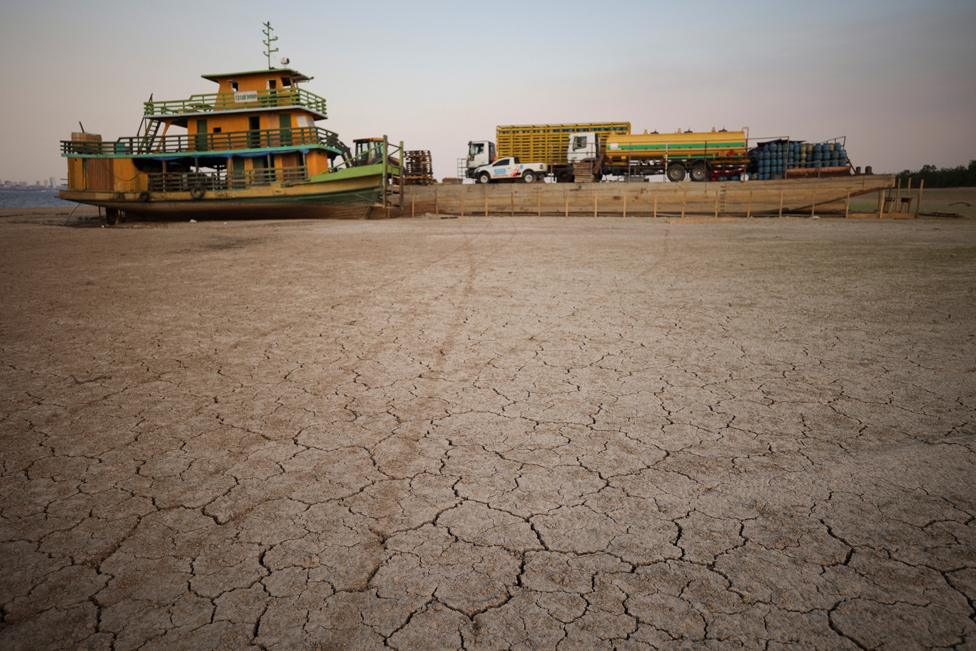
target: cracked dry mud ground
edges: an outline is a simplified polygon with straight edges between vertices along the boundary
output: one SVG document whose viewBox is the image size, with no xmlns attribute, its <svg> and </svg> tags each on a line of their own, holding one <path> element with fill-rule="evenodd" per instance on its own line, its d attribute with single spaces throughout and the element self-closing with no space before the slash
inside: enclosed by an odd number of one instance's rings
<svg viewBox="0 0 976 651">
<path fill-rule="evenodd" d="M 371 222 L 200 223 L 99 230 L 12 224 L 0 226 L 2 481 L 0 496 L 0 648 L 69 648 L 630 649 L 655 648 L 974 648 L 976 644 L 976 422 L 976 221 L 868 222 L 761 220 L 692 225 L 628 219 L 498 219 Z"/>
</svg>

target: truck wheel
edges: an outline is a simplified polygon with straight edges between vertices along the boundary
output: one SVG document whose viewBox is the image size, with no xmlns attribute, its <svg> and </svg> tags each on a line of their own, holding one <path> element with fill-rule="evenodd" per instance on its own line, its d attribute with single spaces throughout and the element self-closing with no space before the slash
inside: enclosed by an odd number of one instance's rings
<svg viewBox="0 0 976 651">
<path fill-rule="evenodd" d="M 707 164 L 703 161 L 699 161 L 694 164 L 691 169 L 691 177 L 692 181 L 699 182 L 708 181 L 709 172 Z"/>
<path fill-rule="evenodd" d="M 526 171 L 523 175 L 523 183 L 533 183 L 535 180 L 535 174 L 531 171 Z"/>
<path fill-rule="evenodd" d="M 680 163 L 672 163 L 667 170 L 667 178 L 673 182 L 679 182 L 684 180 L 686 173 L 685 167 Z"/>
<path fill-rule="evenodd" d="M 478 177 L 478 182 L 482 184 L 486 184 L 490 182 L 491 178 L 490 174 L 487 172 L 482 172 Z"/>
</svg>

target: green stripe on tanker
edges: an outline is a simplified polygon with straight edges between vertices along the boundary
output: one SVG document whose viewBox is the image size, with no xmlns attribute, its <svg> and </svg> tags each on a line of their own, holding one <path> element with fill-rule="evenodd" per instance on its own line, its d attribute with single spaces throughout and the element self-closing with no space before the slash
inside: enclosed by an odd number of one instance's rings
<svg viewBox="0 0 976 651">
<path fill-rule="evenodd" d="M 673 150 L 702 149 L 742 149 L 746 146 L 744 142 L 726 142 L 721 143 L 709 143 L 653 144 L 619 145 L 615 150 L 625 151 L 648 150 L 664 150 L 668 149 Z"/>
</svg>

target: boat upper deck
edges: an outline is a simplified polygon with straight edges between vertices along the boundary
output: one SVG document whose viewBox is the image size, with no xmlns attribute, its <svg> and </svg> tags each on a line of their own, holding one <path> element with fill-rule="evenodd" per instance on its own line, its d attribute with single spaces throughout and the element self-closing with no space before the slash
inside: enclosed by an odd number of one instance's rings
<svg viewBox="0 0 976 651">
<path fill-rule="evenodd" d="M 227 93 L 194 94 L 185 99 L 169 100 L 151 100 L 144 103 L 144 116 L 155 119 L 222 113 L 266 111 L 289 108 L 302 108 L 315 115 L 316 119 L 326 119 L 327 115 L 325 98 L 304 89 L 292 86 L 288 88 L 255 90 Z"/>
<path fill-rule="evenodd" d="M 160 136 L 137 136 L 123 137 L 113 141 L 61 140 L 61 152 L 64 157 L 131 157 L 150 158 L 162 156 L 205 156 L 232 155 L 236 152 L 260 150 L 289 150 L 319 148 L 335 154 L 344 154 L 344 148 L 336 133 L 320 127 L 302 127 L 214 133 L 181 134 Z"/>
</svg>

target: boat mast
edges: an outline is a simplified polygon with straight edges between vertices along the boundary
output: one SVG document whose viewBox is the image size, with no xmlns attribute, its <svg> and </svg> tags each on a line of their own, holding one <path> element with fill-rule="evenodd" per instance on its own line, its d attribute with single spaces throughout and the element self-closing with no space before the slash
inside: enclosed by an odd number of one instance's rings
<svg viewBox="0 0 976 651">
<path fill-rule="evenodd" d="M 271 45 L 278 40 L 278 37 L 273 35 L 274 30 L 269 21 L 268 22 L 263 23 L 264 29 L 262 30 L 265 37 L 266 38 L 262 41 L 265 46 L 265 53 L 269 70 L 273 69 L 271 62 L 271 55 L 279 51 L 277 47 L 271 49 Z"/>
</svg>

